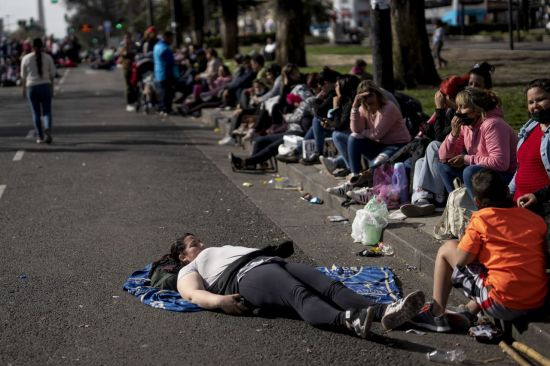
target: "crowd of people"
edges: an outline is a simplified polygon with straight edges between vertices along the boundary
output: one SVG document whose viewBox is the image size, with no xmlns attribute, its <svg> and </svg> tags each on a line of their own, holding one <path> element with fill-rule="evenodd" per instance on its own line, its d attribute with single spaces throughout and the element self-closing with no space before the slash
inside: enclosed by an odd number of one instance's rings
<svg viewBox="0 0 550 366">
<path fill-rule="evenodd" d="M 26 55 L 33 52 L 32 45 L 33 40 L 29 38 L 21 40 L 4 36 L 0 38 L 0 86 L 8 87 L 9 86 L 17 86 L 21 85 L 20 71 L 21 59 Z M 75 67 L 80 61 L 80 53 L 81 47 L 76 37 L 72 36 L 65 37 L 64 39 L 60 40 L 51 35 L 40 38 L 44 46 L 44 52 L 51 56 L 55 63 L 56 67 Z"/>
<path fill-rule="evenodd" d="M 229 162 L 235 172 L 273 169 L 273 158 L 286 163 L 321 164 L 328 174 L 345 178 L 345 182 L 326 191 L 364 205 L 373 197 L 373 180 L 377 170 L 396 162 L 403 162 L 411 182 L 404 199 L 400 191 L 401 211 L 407 216 L 420 216 L 443 210 L 457 178 L 465 185 L 468 198 L 478 207 L 460 241 L 449 241 L 442 245 L 436 259 L 433 299 L 413 317 L 410 313 L 422 295 L 414 294 L 414 305 L 407 305 L 404 320 L 438 332 L 449 331 L 447 299 L 452 286 L 461 288 L 472 301 L 452 310 L 452 316 L 472 325 L 479 310 L 500 319 L 510 320 L 532 313 L 545 303 L 548 288 L 545 209 L 550 190 L 550 170 L 548 138 L 550 119 L 550 79 L 534 79 L 526 88 L 527 108 L 530 118 L 518 135 L 505 120 L 501 98 L 492 90 L 494 66 L 486 62 L 477 63 L 466 73 L 445 78 L 434 95 L 435 109 L 431 116 L 424 113 L 418 102 L 402 93 L 391 93 L 374 83 L 364 60 L 358 60 L 348 74 L 342 74 L 327 66 L 322 71 L 305 74 L 294 64 L 267 63 L 264 54 L 236 55 L 233 73 L 213 48 L 204 49 L 190 46 L 175 53 L 171 49 L 172 33 L 166 32 L 157 40 L 153 29 L 148 29 L 141 50 L 135 50 L 135 44 L 128 36 L 120 52 L 127 82 L 128 105 L 134 104 L 137 93 L 131 86 L 135 76 L 135 58 L 138 53 L 152 56 L 154 86 L 158 110 L 163 114 L 200 115 L 201 109 L 216 107 L 234 111 L 219 145 L 252 144 L 251 155 L 245 156 L 229 155 Z M 211 270 L 218 275 L 234 258 L 246 256 L 247 250 L 237 248 L 225 249 L 203 258 L 200 253 L 209 252 L 200 241 L 190 234 L 180 240 L 171 255 L 180 270 L 178 288 L 183 297 L 204 307 L 221 309 L 229 313 L 242 313 L 249 304 L 255 307 L 273 306 L 271 295 L 246 290 L 270 285 L 265 281 L 292 276 L 304 270 L 270 259 L 254 277 L 247 275 L 242 278 L 242 292 L 239 296 L 219 297 L 204 288 Z M 307 310 L 302 297 L 311 296 L 306 292 L 299 294 L 281 293 L 281 300 L 311 324 L 347 326 L 361 336 L 372 319 L 384 319 L 384 312 L 373 304 L 345 305 L 325 313 L 326 319 L 312 315 L 331 297 L 316 299 Z M 324 295 L 328 283 L 321 286 L 306 274 L 300 286 L 308 288 L 322 287 Z M 433 40 L 440 68 L 447 64 L 439 55 L 442 39 Z M 209 261 L 220 267 L 207 269 Z M 286 145 L 287 140 L 303 142 Z M 206 263 L 194 263 L 195 257 Z M 356 309 L 345 315 L 350 306 Z"/>
</svg>

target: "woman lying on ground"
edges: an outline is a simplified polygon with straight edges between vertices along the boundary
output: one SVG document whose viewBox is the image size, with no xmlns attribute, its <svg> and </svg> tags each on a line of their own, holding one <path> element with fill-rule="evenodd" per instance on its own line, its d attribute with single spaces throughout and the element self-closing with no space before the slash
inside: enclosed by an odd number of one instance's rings
<svg viewBox="0 0 550 366">
<path fill-rule="evenodd" d="M 388 305 L 377 304 L 345 287 L 341 282 L 331 279 L 308 265 L 290 262 L 258 249 L 234 246 L 227 246 L 206 248 L 203 242 L 192 234 L 187 233 L 173 244 L 169 253 L 159 261 L 171 260 L 176 266 L 171 272 L 178 271 L 177 289 L 182 298 L 208 310 L 220 310 L 228 314 L 241 315 L 250 313 L 252 309 L 259 308 L 275 315 L 279 314 L 283 315 L 290 310 L 296 313 L 301 319 L 314 326 L 336 330 L 349 329 L 362 338 L 366 338 L 373 320 L 380 320 L 385 329 L 397 328 L 415 315 L 424 303 L 424 294 L 420 291 L 415 291 L 401 300 Z"/>
</svg>

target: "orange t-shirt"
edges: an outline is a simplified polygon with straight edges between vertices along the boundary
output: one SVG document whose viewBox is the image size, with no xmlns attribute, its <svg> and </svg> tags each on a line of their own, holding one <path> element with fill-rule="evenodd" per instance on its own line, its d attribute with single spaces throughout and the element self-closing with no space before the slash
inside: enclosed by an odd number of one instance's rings
<svg viewBox="0 0 550 366">
<path fill-rule="evenodd" d="M 472 214 L 471 220 L 462 239 L 458 245 L 461 250 L 477 255 L 477 260 L 488 269 L 488 273 L 484 285 L 493 287 L 488 295 L 495 301 L 511 309 L 523 310 L 537 308 L 543 305 L 548 290 L 547 285 L 548 278 L 545 272 L 545 245 L 546 223 L 541 217 L 524 208 L 484 208 Z"/>
</svg>

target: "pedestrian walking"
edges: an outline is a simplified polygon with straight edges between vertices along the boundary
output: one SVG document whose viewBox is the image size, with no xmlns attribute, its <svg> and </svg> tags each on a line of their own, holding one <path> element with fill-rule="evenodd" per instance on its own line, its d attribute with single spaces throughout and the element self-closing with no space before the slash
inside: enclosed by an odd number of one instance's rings
<svg viewBox="0 0 550 366">
<path fill-rule="evenodd" d="M 23 90 L 23 97 L 26 96 L 31 104 L 33 120 L 35 127 L 37 138 L 36 142 L 41 143 L 45 142 L 49 144 L 52 140 L 51 130 L 52 126 L 52 113 L 51 109 L 53 90 L 53 82 L 56 71 L 53 59 L 47 53 L 43 52 L 43 41 L 39 38 L 35 38 L 32 44 L 32 52 L 23 57 L 21 63 L 21 75 Z"/>
<path fill-rule="evenodd" d="M 432 49 L 434 58 L 437 63 L 438 70 L 447 66 L 448 62 L 441 57 L 441 51 L 443 47 L 444 43 L 444 39 L 445 33 L 444 28 L 444 24 L 439 18 L 436 22 L 436 27 L 433 34 L 432 39 Z"/>
</svg>

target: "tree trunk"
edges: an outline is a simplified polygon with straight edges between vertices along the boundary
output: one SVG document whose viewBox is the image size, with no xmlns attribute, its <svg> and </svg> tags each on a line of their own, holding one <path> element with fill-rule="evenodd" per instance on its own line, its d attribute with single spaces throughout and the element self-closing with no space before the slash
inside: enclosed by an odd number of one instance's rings
<svg viewBox="0 0 550 366">
<path fill-rule="evenodd" d="M 438 85 L 440 81 L 431 52 L 430 45 L 426 29 L 424 0 L 392 0 L 391 14 L 392 18 L 393 42 L 393 55 L 395 78 L 397 83 L 408 88 L 413 88 L 419 85 Z"/>
<path fill-rule="evenodd" d="M 191 1 L 193 13 L 192 22 L 193 27 L 192 28 L 192 40 L 193 44 L 202 47 L 204 42 L 204 4 L 203 0 L 193 0 Z"/>
<path fill-rule="evenodd" d="M 293 63 L 299 66 L 307 66 L 305 47 L 305 35 L 303 29 L 303 5 L 301 0 L 276 0 L 276 44 L 277 42 L 276 57 L 277 61 L 280 65 L 284 65 L 288 63 Z"/>
<path fill-rule="evenodd" d="M 222 0 L 221 3 L 223 17 L 221 33 L 223 50 L 223 57 L 227 59 L 233 58 L 238 52 L 238 0 Z"/>
<path fill-rule="evenodd" d="M 385 89 L 393 93 L 394 91 L 394 82 L 392 56 L 391 18 L 390 11 L 389 9 L 382 9 L 378 8 L 371 10 L 371 30 L 373 61 L 373 73 L 375 83 Z"/>
</svg>

